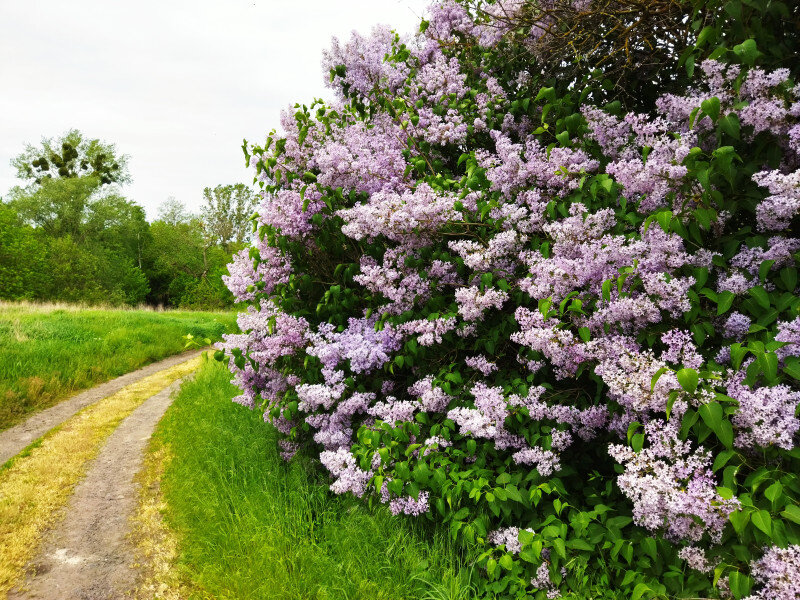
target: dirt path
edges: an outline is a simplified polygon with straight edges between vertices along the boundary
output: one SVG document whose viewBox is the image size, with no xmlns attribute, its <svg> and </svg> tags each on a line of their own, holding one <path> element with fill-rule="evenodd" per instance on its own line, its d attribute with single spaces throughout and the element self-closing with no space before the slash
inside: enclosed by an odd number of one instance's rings
<svg viewBox="0 0 800 600">
<path fill-rule="evenodd" d="M 50 408 L 35 414 L 20 424 L 0 433 L 0 466 L 34 441 L 87 406 L 118 391 L 124 387 L 167 368 L 189 360 L 199 355 L 202 350 L 195 350 L 170 357 L 86 390 Z"/>
<path fill-rule="evenodd" d="M 172 395 L 181 384 L 179 379 L 144 402 L 111 434 L 96 460 L 92 463 L 84 480 L 79 484 L 66 509 L 65 518 L 44 540 L 40 554 L 30 567 L 30 574 L 20 589 L 8 595 L 9 600 L 109 600 L 128 597 L 135 585 L 137 573 L 133 567 L 133 550 L 127 538 L 130 526 L 129 520 L 135 508 L 137 495 L 133 476 L 140 470 L 146 445 L 156 425 L 170 404 Z"/>
</svg>

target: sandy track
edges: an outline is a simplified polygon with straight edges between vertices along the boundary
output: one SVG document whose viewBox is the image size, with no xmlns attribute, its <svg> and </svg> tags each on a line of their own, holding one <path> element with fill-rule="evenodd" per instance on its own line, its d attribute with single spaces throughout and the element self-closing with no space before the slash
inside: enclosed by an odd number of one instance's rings
<svg viewBox="0 0 800 600">
<path fill-rule="evenodd" d="M 124 387 L 165 369 L 189 360 L 199 355 L 203 350 L 195 350 L 170 357 L 86 390 L 32 416 L 25 421 L 9 429 L 0 433 L 0 465 L 12 458 L 31 443 L 87 406 L 117 392 Z"/>
<path fill-rule="evenodd" d="M 156 425 L 170 404 L 172 395 L 181 384 L 179 380 L 148 399 L 126 418 L 112 434 L 89 469 L 85 478 L 77 487 L 66 509 L 64 520 L 46 536 L 38 558 L 29 566 L 29 574 L 21 588 L 9 594 L 9 600 L 109 600 L 128 597 L 135 586 L 137 573 L 133 567 L 133 550 L 127 537 L 130 527 L 129 520 L 135 509 L 137 496 L 134 475 L 140 470 L 146 445 Z"/>
</svg>

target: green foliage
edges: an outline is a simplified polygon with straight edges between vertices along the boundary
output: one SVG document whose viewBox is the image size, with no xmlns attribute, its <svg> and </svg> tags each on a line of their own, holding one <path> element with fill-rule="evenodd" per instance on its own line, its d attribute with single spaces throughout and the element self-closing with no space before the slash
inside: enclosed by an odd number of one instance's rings
<svg viewBox="0 0 800 600">
<path fill-rule="evenodd" d="M 254 201 L 253 191 L 241 184 L 208 188 L 203 192 L 206 202 L 201 219 L 190 215 L 182 204 L 171 198 L 163 208 L 163 219 L 148 225 L 143 207 L 121 195 L 118 187 L 109 185 L 127 183 L 126 157 L 117 155 L 114 145 L 87 139 L 75 129 L 58 140 L 45 139 L 39 147 L 30 146 L 11 162 L 28 186 L 13 188 L 0 208 L 0 298 L 133 305 L 144 303 L 196 309 L 219 309 L 232 306 L 234 299 L 221 280 L 234 252 L 239 250 L 250 232 Z"/>
<path fill-rule="evenodd" d="M 710 548 L 709 560 L 716 561 L 715 577 L 690 569 L 661 528 L 633 524 L 631 501 L 616 484 L 625 467 L 609 460 L 608 443 L 616 442 L 615 435 L 593 444 L 575 444 L 561 454 L 563 467 L 550 477 L 516 463 L 492 442 L 465 434 L 448 418 L 419 412 L 412 423 L 371 423 L 360 428 L 351 450 L 360 469 L 372 472 L 371 489 L 417 498 L 422 491 L 429 493 L 432 520 L 444 521 L 456 541 L 482 543 L 497 524 L 531 527 L 535 533 L 521 533 L 519 555 L 491 546 L 476 561 L 487 577 L 479 586 L 486 597 L 525 598 L 537 565 L 546 564 L 552 583 L 569 599 L 725 597 L 718 584 L 722 576 L 738 600 L 750 594 L 752 562 L 768 547 L 799 544 L 800 453 L 768 443 L 752 452 L 734 446 L 734 420 L 740 402 L 719 393 L 726 368 L 716 362 L 717 349 L 729 346 L 734 370 L 751 358 L 744 383 L 749 389 L 796 388 L 800 375 L 800 361 L 791 356 L 779 365 L 775 323 L 793 321 L 800 311 L 795 266 L 773 269 L 773 260 L 764 262 L 748 293 L 717 292 L 708 268 L 685 263 L 680 274 L 692 277 L 686 296 L 690 308 L 677 317 L 638 332 L 637 344 L 658 354 L 667 348 L 661 336 L 677 326 L 690 332 L 699 351 L 708 355 L 702 369 L 676 368 L 677 383 L 664 409 L 676 430 L 674 442 L 710 451 L 720 499 L 738 498 L 742 510 L 733 510 Z M 742 247 L 769 248 L 769 240 L 755 227 L 753 207 L 766 196 L 751 176 L 760 170 L 779 166 L 782 149 L 767 132 L 751 136 L 734 112 L 726 114 L 718 97 L 699 101 L 690 128 L 704 121 L 699 143 L 680 159 L 688 173 L 677 180 L 667 208 L 648 215 L 639 213 L 608 174 L 582 176 L 577 186 L 547 204 L 546 218 L 554 221 L 580 203 L 590 215 L 604 209 L 615 212 L 615 225 L 608 232 L 634 239 L 649 227 L 664 229 L 687 247 L 714 252 L 713 264 L 723 272 Z M 263 227 L 264 240 L 290 257 L 295 273 L 272 294 L 283 312 L 307 320 L 313 330 L 325 322 L 342 332 L 349 317 L 371 316 L 387 299 L 353 281 L 362 257 L 379 260 L 393 245 L 380 236 L 354 239 L 343 234 L 341 212 L 365 200 L 367 194 L 321 185 L 322 173 L 284 167 L 293 160 L 286 139 L 269 136 L 266 145 L 245 150 L 261 158 L 265 192 L 316 189 L 324 205 L 312 218 L 312 243 Z M 518 325 L 509 311 L 493 313 L 476 325 L 474 337 L 425 347 L 411 339 L 376 375 L 345 377 L 343 385 L 358 393 L 378 393 L 382 379 L 390 380 L 401 394 L 424 373 L 433 374 L 433 386 L 460 401 L 468 399 L 477 375 L 459 366 L 460 354 L 486 353 L 499 367 L 492 381 L 507 399 L 512 393 L 524 398 L 533 384 L 543 384 L 547 401 L 581 409 L 606 403 L 617 412 L 604 381 L 587 360 L 571 377 L 555 376 L 547 364 L 534 376 L 518 366 L 519 347 L 507 342 Z M 624 116 L 626 107 L 653 112 L 653 96 L 672 90 L 686 91 L 698 62 L 710 56 L 743 65 L 786 66 L 797 75 L 798 30 L 782 20 L 798 18 L 798 6 L 775 2 L 697 2 L 670 3 L 691 7 L 691 17 L 672 24 L 693 32 L 685 53 L 664 68 L 665 79 L 639 81 L 645 93 L 605 107 L 610 112 Z M 588 99 L 609 99 L 624 92 L 601 71 L 578 81 L 568 78 L 521 83 L 515 75 L 539 66 L 520 44 L 489 51 L 470 44 L 457 50 L 473 93 L 483 88 L 470 74 L 500 73 L 498 80 L 515 82 L 508 114 L 533 121 L 531 134 L 545 147 L 579 147 L 608 162 L 588 135 L 580 110 Z M 441 225 L 445 237 L 468 236 L 484 245 L 505 226 L 491 215 L 502 201 L 475 157 L 491 143 L 477 134 L 461 146 L 436 148 L 415 137 L 408 142 L 405 176 L 445 194 L 479 192 L 473 219 Z M 512 305 L 529 307 L 556 321 L 554 333 L 589 341 L 593 333 L 580 322 L 614 297 L 628 297 L 641 283 L 627 266 L 602 285 L 602 293 L 573 293 L 555 305 L 550 298 L 534 303 L 498 272 L 472 273 L 442 244 L 432 247 L 419 243 L 404 264 L 412 269 L 438 259 L 453 262 L 472 284 L 508 291 Z M 366 100 L 354 94 L 345 110 L 329 110 L 321 101 L 296 107 L 297 140 L 347 125 L 349 119 L 368 121 L 377 113 L 418 117 L 401 96 L 377 88 Z M 263 397 L 268 416 L 294 422 L 288 439 L 310 444 L 314 429 L 303 417 L 298 394 L 290 388 L 279 398 Z M 404 314 L 382 314 L 375 327 L 399 326 L 412 320 L 457 316 L 457 305 L 444 293 L 434 293 Z M 550 451 L 557 424 L 529 418 L 524 409 L 511 410 L 503 425 L 535 447 Z M 281 357 L 278 367 L 311 385 L 325 382 L 317 356 L 299 353 L 300 357 Z M 731 344 L 719 323 L 735 310 L 753 322 L 743 342 Z M 655 444 L 634 421 L 624 442 L 640 455 Z M 259 358 L 238 347 L 231 355 L 232 366 L 260 366 Z M 447 440 L 447 451 L 423 453 L 419 441 L 436 437 Z M 551 246 L 546 236 L 533 236 L 530 247 L 548 259 Z M 407 50 L 397 43 L 386 60 L 402 62 Z M 672 411 L 678 398 L 684 405 L 677 417 Z M 381 466 L 371 467 L 376 452 Z M 718 227 L 721 214 L 731 218 Z"/>
<path fill-rule="evenodd" d="M 124 183 L 130 180 L 127 170 L 127 156 L 118 155 L 113 144 L 106 144 L 97 139 L 86 139 L 80 131 L 74 129 L 69 131 L 60 138 L 44 138 L 39 147 L 28 144 L 23 153 L 14 158 L 11 163 L 16 169 L 18 178 L 41 184 L 48 179 L 92 177 L 101 185 L 113 183 Z"/>
<path fill-rule="evenodd" d="M 65 396 L 182 351 L 185 344 L 184 336 L 189 333 L 198 338 L 220 339 L 222 333 L 235 331 L 235 316 L 231 313 L 169 312 L 42 308 L 0 304 L 0 431 L 18 422 L 29 413 L 49 406 Z"/>
<path fill-rule="evenodd" d="M 150 303 L 198 309 L 217 309 L 232 306 L 233 296 L 220 279 L 227 273 L 227 266 L 234 252 L 240 248 L 239 244 L 230 242 L 225 246 L 206 237 L 202 221 L 189 216 L 173 203 L 172 216 L 155 221 L 150 227 L 151 242 L 144 250 L 144 269 L 151 287 L 148 299 Z"/>
<path fill-rule="evenodd" d="M 252 190 L 243 184 L 219 186 L 212 189 L 207 187 L 203 190 L 204 205 L 202 209 L 202 222 L 204 235 L 209 242 L 219 244 L 226 248 L 233 242 L 240 245 L 249 238 L 252 228 L 251 219 L 255 210 L 256 198 Z"/>
<path fill-rule="evenodd" d="M 275 434 L 264 431 L 259 414 L 241 410 L 229 400 L 239 392 L 229 382 L 230 376 L 223 366 L 212 362 L 201 369 L 193 380 L 185 383 L 155 435 L 155 444 L 169 446 L 172 456 L 161 484 L 168 504 L 166 516 L 181 538 L 181 569 L 194 585 L 217 598 L 303 600 L 336 598 L 402 600 L 467 600 L 473 598 L 469 569 L 462 568 L 469 558 L 450 541 L 446 532 L 409 519 L 399 523 L 383 506 L 369 508 L 352 499 L 330 496 L 325 479 L 317 476 L 308 458 L 287 465 L 280 457 Z"/>
<path fill-rule="evenodd" d="M 47 282 L 46 272 L 45 245 L 35 229 L 23 223 L 14 209 L 0 202 L 0 299 L 33 299 L 37 290 L 42 288 Z"/>
</svg>

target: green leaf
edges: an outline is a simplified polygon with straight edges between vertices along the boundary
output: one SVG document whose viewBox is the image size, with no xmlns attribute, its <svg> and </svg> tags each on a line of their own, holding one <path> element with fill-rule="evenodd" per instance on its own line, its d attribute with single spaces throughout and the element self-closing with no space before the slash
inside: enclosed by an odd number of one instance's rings
<svg viewBox="0 0 800 600">
<path fill-rule="evenodd" d="M 610 301 L 610 292 L 612 284 L 612 280 L 609 279 L 603 282 L 602 287 L 602 297 L 606 303 Z"/>
<path fill-rule="evenodd" d="M 673 217 L 673 213 L 669 210 L 657 212 L 655 217 L 661 227 L 666 233 L 670 233 L 670 224 Z"/>
<path fill-rule="evenodd" d="M 565 543 L 562 538 L 556 538 L 552 540 L 553 546 L 557 553 L 562 559 L 566 559 Z"/>
<path fill-rule="evenodd" d="M 780 270 L 780 278 L 784 285 L 786 290 L 791 292 L 795 290 L 797 283 L 797 270 L 792 267 L 787 267 Z"/>
<path fill-rule="evenodd" d="M 733 444 L 734 435 L 732 423 L 728 420 L 723 420 L 720 425 L 719 429 L 715 431 L 717 436 L 726 448 L 731 448 Z"/>
<path fill-rule="evenodd" d="M 654 562 L 657 561 L 658 553 L 655 539 L 651 537 L 647 537 L 642 540 L 642 547 L 646 554 L 648 554 Z"/>
<path fill-rule="evenodd" d="M 731 591 L 736 599 L 739 600 L 749 595 L 752 584 L 752 580 L 747 576 L 737 571 L 729 573 L 729 583 Z"/>
<path fill-rule="evenodd" d="M 800 380 L 800 363 L 795 362 L 789 363 L 787 362 L 783 369 L 784 372 L 788 374 L 796 380 Z"/>
<path fill-rule="evenodd" d="M 460 509 L 453 515 L 453 520 L 462 520 L 468 516 L 470 511 L 468 507 L 464 507 Z"/>
<path fill-rule="evenodd" d="M 653 392 L 656 385 L 659 379 L 665 372 L 669 371 L 668 367 L 665 366 L 658 369 L 651 379 L 651 392 Z"/>
<path fill-rule="evenodd" d="M 734 511 L 729 515 L 729 520 L 737 534 L 741 535 L 750 519 L 750 513 L 746 511 L 742 510 Z"/>
<path fill-rule="evenodd" d="M 751 516 L 751 521 L 755 526 L 766 534 L 766 535 L 771 537 L 772 533 L 772 520 L 768 511 L 764 510 L 754 510 Z"/>
<path fill-rule="evenodd" d="M 800 524 L 800 506 L 793 504 L 787 506 L 785 510 L 781 514 L 782 516 L 791 521 L 795 523 Z"/>
<path fill-rule="evenodd" d="M 726 450 L 719 453 L 715 459 L 712 468 L 713 471 L 716 471 L 724 467 L 731 458 L 736 455 L 736 451 L 732 450 Z"/>
<path fill-rule="evenodd" d="M 756 60 L 762 53 L 757 48 L 756 42 L 752 39 L 748 39 L 742 43 L 734 46 L 733 50 L 743 63 L 749 66 L 753 66 Z"/>
<path fill-rule="evenodd" d="M 723 407 L 717 402 L 710 402 L 699 407 L 698 412 L 704 422 L 715 434 L 726 447 L 730 449 L 733 443 L 733 430 L 731 422 L 723 417 Z"/>
<path fill-rule="evenodd" d="M 644 597 L 644 594 L 648 594 L 648 598 L 652 597 L 653 592 L 649 585 L 645 583 L 638 583 L 634 588 L 633 592 L 631 596 L 631 600 L 639 600 Z"/>
<path fill-rule="evenodd" d="M 495 574 L 497 567 L 497 562 L 495 559 L 491 558 L 487 561 L 487 565 L 486 567 L 488 575 L 491 577 Z"/>
<path fill-rule="evenodd" d="M 718 294 L 717 301 L 717 315 L 721 315 L 725 313 L 731 306 L 735 297 L 733 293 L 727 290 L 726 290 Z"/>
<path fill-rule="evenodd" d="M 781 483 L 776 481 L 771 485 L 764 491 L 764 496 L 772 502 L 775 503 L 781 495 L 783 491 L 783 487 Z"/>
<path fill-rule="evenodd" d="M 763 308 L 768 309 L 770 306 L 770 301 L 769 296 L 766 291 L 762 286 L 757 286 L 750 289 L 749 292 Z"/>
<path fill-rule="evenodd" d="M 709 25 L 704 27 L 698 36 L 696 43 L 696 47 L 701 47 L 709 40 L 717 37 L 717 31 L 715 27 Z"/>
<path fill-rule="evenodd" d="M 758 361 L 768 380 L 771 381 L 777 377 L 778 361 L 777 355 L 773 352 L 769 352 L 767 353 L 759 354 Z"/>
<path fill-rule="evenodd" d="M 759 277 L 761 282 L 765 282 L 770 271 L 776 260 L 765 260 L 761 262 L 759 269 Z"/>
<path fill-rule="evenodd" d="M 568 540 L 566 544 L 569 548 L 579 550 L 587 551 L 592 552 L 596 550 L 596 546 L 590 544 L 584 540 L 579 538 L 575 538 Z"/>
<path fill-rule="evenodd" d="M 711 118 L 712 122 L 716 123 L 719 116 L 720 108 L 720 101 L 718 97 L 713 97 L 706 100 L 702 101 L 701 108 L 705 114 Z"/>
<path fill-rule="evenodd" d="M 510 554 L 505 553 L 500 559 L 499 562 L 500 566 L 507 570 L 512 570 L 513 566 L 513 560 Z"/>
<path fill-rule="evenodd" d="M 679 383 L 684 390 L 691 394 L 695 392 L 697 388 L 699 380 L 699 373 L 694 369 L 688 368 L 684 368 L 677 371 L 676 375 Z"/>
<path fill-rule="evenodd" d="M 719 124 L 720 130 L 736 140 L 740 140 L 740 123 L 738 117 L 735 113 L 729 113 L 728 115 L 719 120 Z"/>
</svg>

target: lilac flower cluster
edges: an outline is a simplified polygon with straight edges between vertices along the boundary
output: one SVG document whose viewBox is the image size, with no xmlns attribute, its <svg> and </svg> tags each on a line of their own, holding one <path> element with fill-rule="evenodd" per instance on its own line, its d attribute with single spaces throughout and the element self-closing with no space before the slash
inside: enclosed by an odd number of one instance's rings
<svg viewBox="0 0 800 600">
<path fill-rule="evenodd" d="M 760 584 L 761 588 L 756 594 L 749 596 L 744 600 L 796 600 L 800 599 L 800 549 L 799 545 L 792 545 L 786 548 L 774 547 L 768 548 L 763 557 L 753 563 L 752 572 L 755 579 Z"/>
<path fill-rule="evenodd" d="M 706 532 L 714 542 L 719 542 L 729 515 L 740 506 L 738 501 L 722 498 L 716 490 L 716 483 L 710 468 L 712 462 L 710 454 L 702 448 L 692 450 L 689 443 L 677 441 L 675 421 L 665 423 L 660 420 L 652 420 L 645 429 L 652 446 L 637 452 L 623 445 L 611 445 L 609 451 L 616 460 L 625 465 L 625 470 L 618 480 L 619 486 L 634 503 L 633 515 L 635 522 L 653 531 L 664 531 L 667 537 L 674 540 L 700 541 Z"/>
<path fill-rule="evenodd" d="M 797 445 L 796 436 L 800 428 L 800 420 L 795 415 L 796 409 L 800 401 L 800 391 L 793 391 L 789 386 L 784 384 L 768 387 L 753 388 L 744 384 L 744 373 L 736 373 L 731 376 L 727 383 L 727 394 L 739 402 L 739 410 L 732 420 L 737 429 L 737 445 L 747 448 L 762 448 L 774 445 L 790 451 Z"/>
<path fill-rule="evenodd" d="M 490 531 L 487 536 L 487 541 L 497 546 L 504 545 L 507 552 L 514 554 L 518 554 L 522 548 L 519 538 L 520 529 L 517 527 L 510 527 Z M 524 530 L 534 534 L 533 529 L 528 528 Z"/>
<path fill-rule="evenodd" d="M 508 20 L 531 17 L 531 2 L 516 0 L 469 5 L 445 0 L 432 5 L 426 28 L 406 39 L 384 28 L 334 44 L 322 63 L 337 100 L 283 113 L 283 133 L 253 151 L 250 163 L 263 187 L 256 247 L 236 254 L 224 282 L 248 309 L 239 316 L 240 331 L 221 344 L 244 406 L 260 408 L 283 436 L 282 455 L 311 452 L 331 474 L 333 492 L 378 497 L 394 515 L 435 515 L 468 506 L 470 516 L 453 520 L 453 530 L 479 513 L 487 519 L 463 528 L 516 556 L 526 550 L 518 523 L 542 530 L 554 521 L 599 504 L 580 496 L 598 472 L 613 474 L 603 493 L 616 495 L 614 510 L 633 519 L 629 527 L 683 546 L 678 557 L 699 575 L 730 567 L 714 546 L 752 544 L 754 524 L 735 531 L 763 492 L 745 489 L 746 472 L 788 464 L 799 443 L 800 309 L 798 279 L 800 196 L 800 89 L 783 69 L 768 71 L 705 60 L 689 90 L 660 96 L 649 113 L 581 105 L 574 96 L 542 106 L 530 88 L 537 74 L 511 61 L 500 71 L 482 60 L 506 42 Z M 792 548 L 772 548 L 751 567 L 762 597 L 789 598 L 785 581 L 797 558 Z M 546 549 L 551 539 L 528 530 L 545 547 L 535 574 L 529 564 L 523 581 L 553 598 L 560 596 L 559 560 Z M 571 485 L 564 510 L 549 514 L 532 500 Z M 525 42 L 535 46 L 551 24 L 533 23 Z M 580 13 L 590 2 L 557 0 L 557 6 Z M 780 159 L 758 153 L 769 146 Z"/>
</svg>

